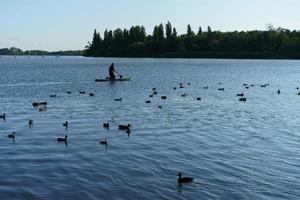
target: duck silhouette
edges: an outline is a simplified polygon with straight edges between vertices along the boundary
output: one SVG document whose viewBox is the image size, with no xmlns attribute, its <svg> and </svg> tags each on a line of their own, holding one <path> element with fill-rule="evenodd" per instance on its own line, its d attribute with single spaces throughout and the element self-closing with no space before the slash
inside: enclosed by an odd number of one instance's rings
<svg viewBox="0 0 300 200">
<path fill-rule="evenodd" d="M 108 144 L 107 137 L 105 138 L 100 140 L 100 144 L 108 145 L 106 144 Z"/>
<path fill-rule="evenodd" d="M 119 130 L 126 130 L 131 128 L 132 127 L 131 124 L 126 124 L 128 125 L 119 125 Z"/>
<path fill-rule="evenodd" d="M 33 123 L 33 120 L 31 119 L 29 119 L 28 123 L 29 127 L 32 127 Z"/>
<path fill-rule="evenodd" d="M 14 131 L 13 133 L 8 135 L 8 139 L 9 138 L 15 139 L 16 135 L 16 133 Z"/>
<path fill-rule="evenodd" d="M 243 97 L 244 95 L 244 93 L 238 93 L 237 96 Z"/>
<path fill-rule="evenodd" d="M 57 138 L 57 142 L 67 142 L 68 135 L 64 135 L 66 136 L 63 138 Z"/>
<path fill-rule="evenodd" d="M 63 126 L 67 128 L 65 129 L 68 129 L 68 122 L 67 120 L 64 124 L 63 122 Z"/>
<path fill-rule="evenodd" d="M 179 184 L 186 183 L 191 183 L 193 180 L 193 178 L 189 177 L 182 177 L 182 175 L 180 171 L 177 175 L 178 177 L 177 183 L 178 181 Z"/>
<path fill-rule="evenodd" d="M 2 114 L 1 116 L 0 114 L 0 119 L 3 119 L 5 122 L 6 118 L 6 114 Z"/>
<path fill-rule="evenodd" d="M 109 129 L 109 123 L 103 123 L 103 127 L 107 129 Z"/>
</svg>

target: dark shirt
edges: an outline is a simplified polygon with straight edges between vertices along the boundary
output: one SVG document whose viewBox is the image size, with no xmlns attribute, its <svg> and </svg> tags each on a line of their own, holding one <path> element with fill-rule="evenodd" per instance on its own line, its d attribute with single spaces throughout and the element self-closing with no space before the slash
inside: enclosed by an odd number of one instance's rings
<svg viewBox="0 0 300 200">
<path fill-rule="evenodd" d="M 115 79 L 115 73 L 114 75 L 115 71 L 114 66 L 111 65 L 109 68 L 109 73 L 110 79 Z"/>
</svg>

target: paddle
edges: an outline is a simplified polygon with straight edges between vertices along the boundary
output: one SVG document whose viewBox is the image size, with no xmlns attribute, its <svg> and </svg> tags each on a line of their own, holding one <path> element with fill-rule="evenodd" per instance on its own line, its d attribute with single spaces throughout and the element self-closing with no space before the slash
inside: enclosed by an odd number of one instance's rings
<svg viewBox="0 0 300 200">
<path fill-rule="evenodd" d="M 122 80 L 123 76 L 121 75 L 115 70 L 116 74 L 117 73 Z"/>
</svg>

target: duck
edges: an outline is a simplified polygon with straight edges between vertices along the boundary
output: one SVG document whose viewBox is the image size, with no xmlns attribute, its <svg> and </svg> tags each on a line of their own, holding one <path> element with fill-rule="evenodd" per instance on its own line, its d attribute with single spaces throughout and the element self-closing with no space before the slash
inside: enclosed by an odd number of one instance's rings
<svg viewBox="0 0 300 200">
<path fill-rule="evenodd" d="M 154 95 L 152 94 L 148 96 L 151 98 L 153 98 Z"/>
<path fill-rule="evenodd" d="M 203 87 L 203 89 L 208 89 L 208 86 L 204 86 L 206 87 Z"/>
<path fill-rule="evenodd" d="M 167 99 L 167 97 L 165 96 L 161 96 L 161 99 Z"/>
<path fill-rule="evenodd" d="M 173 86 L 173 90 L 176 90 L 178 88 L 174 87 Z"/>
<path fill-rule="evenodd" d="M 299 90 L 299 87 L 295 88 L 298 90 Z"/>
<path fill-rule="evenodd" d="M 79 91 L 80 94 L 85 94 L 85 91 Z"/>
<path fill-rule="evenodd" d="M 103 127 L 107 129 L 109 129 L 109 123 L 103 123 Z"/>
<path fill-rule="evenodd" d="M 153 91 L 156 91 L 156 88 L 152 88 Z"/>
<path fill-rule="evenodd" d="M 244 87 L 247 89 L 249 89 L 249 86 Z"/>
<path fill-rule="evenodd" d="M 219 91 L 224 91 L 224 88 L 218 88 Z"/>
<path fill-rule="evenodd" d="M 238 93 L 237 96 L 243 97 L 244 95 L 244 93 Z"/>
<path fill-rule="evenodd" d="M 197 100 L 200 101 L 201 101 L 201 97 L 197 97 Z"/>
<path fill-rule="evenodd" d="M 128 125 L 119 125 L 119 130 L 126 130 L 132 127 L 131 124 L 126 124 Z"/>
<path fill-rule="evenodd" d="M 180 184 L 185 183 L 191 183 L 193 180 L 193 178 L 189 177 L 182 177 L 182 175 L 180 172 L 177 174 L 178 178 L 177 182 Z"/>
<path fill-rule="evenodd" d="M 254 84 L 251 84 L 250 87 L 254 87 Z"/>
<path fill-rule="evenodd" d="M 279 94 L 282 92 L 279 90 L 276 92 Z"/>
<path fill-rule="evenodd" d="M 248 84 L 244 83 L 243 86 L 248 86 Z"/>
<path fill-rule="evenodd" d="M 185 87 L 182 85 L 180 85 L 180 88 L 183 89 Z"/>
<path fill-rule="evenodd" d="M 248 100 L 244 97 L 240 98 L 239 97 L 239 101 L 247 102 L 245 101 Z"/>
<path fill-rule="evenodd" d="M 107 145 L 108 141 L 107 143 L 107 137 L 105 138 L 100 140 L 100 144 L 102 144 Z"/>
<path fill-rule="evenodd" d="M 89 96 L 94 96 L 94 93 L 89 93 Z"/>
<path fill-rule="evenodd" d="M 184 93 L 185 94 L 180 95 L 183 97 L 186 97 L 188 95 Z"/>
<path fill-rule="evenodd" d="M 115 99 L 113 100 L 115 101 L 122 101 L 122 98 L 117 98 Z"/>
<path fill-rule="evenodd" d="M 162 106 L 158 106 L 159 109 L 162 109 Z"/>
<path fill-rule="evenodd" d="M 4 122 L 6 119 L 6 114 L 2 114 L 1 116 L 0 114 L 0 119 L 3 119 Z"/>
<path fill-rule="evenodd" d="M 57 142 L 67 142 L 68 135 L 64 135 L 66 136 L 63 138 L 57 138 Z"/>
<path fill-rule="evenodd" d="M 68 91 L 65 93 L 70 94 L 71 94 L 71 91 Z"/>
<path fill-rule="evenodd" d="M 31 119 L 29 119 L 28 123 L 29 127 L 32 127 L 33 123 L 33 120 Z"/>
<path fill-rule="evenodd" d="M 157 91 L 154 91 L 153 94 L 156 95 L 157 95 Z"/>
<path fill-rule="evenodd" d="M 189 83 L 188 81 L 188 85 L 191 85 L 190 81 Z"/>
<path fill-rule="evenodd" d="M 181 86 L 184 84 L 182 83 L 178 84 Z"/>
<path fill-rule="evenodd" d="M 56 97 L 56 93 L 55 96 L 53 93 L 52 95 L 48 96 L 52 98 Z"/>
<path fill-rule="evenodd" d="M 9 138 L 15 139 L 16 135 L 16 133 L 14 131 L 13 133 L 8 135 L 8 139 Z"/>
<path fill-rule="evenodd" d="M 152 101 L 148 100 L 144 103 L 152 103 L 150 102 Z"/>
<path fill-rule="evenodd" d="M 32 103 L 33 107 L 42 106 L 42 105 L 46 106 L 47 104 L 47 102 L 34 102 Z"/>
<path fill-rule="evenodd" d="M 266 84 L 262 85 L 260 86 L 262 87 L 266 87 L 268 85 Z"/>
<path fill-rule="evenodd" d="M 67 128 L 65 129 L 68 129 L 68 122 L 67 120 L 64 124 L 63 122 L 63 126 Z"/>
</svg>

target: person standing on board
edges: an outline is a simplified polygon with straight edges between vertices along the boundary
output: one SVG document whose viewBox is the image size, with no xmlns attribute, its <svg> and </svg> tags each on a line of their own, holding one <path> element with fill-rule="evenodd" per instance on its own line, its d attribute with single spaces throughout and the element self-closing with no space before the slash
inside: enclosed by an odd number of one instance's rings
<svg viewBox="0 0 300 200">
<path fill-rule="evenodd" d="M 115 80 L 115 72 L 114 63 L 112 63 L 109 68 L 109 76 L 110 80 Z"/>
</svg>

